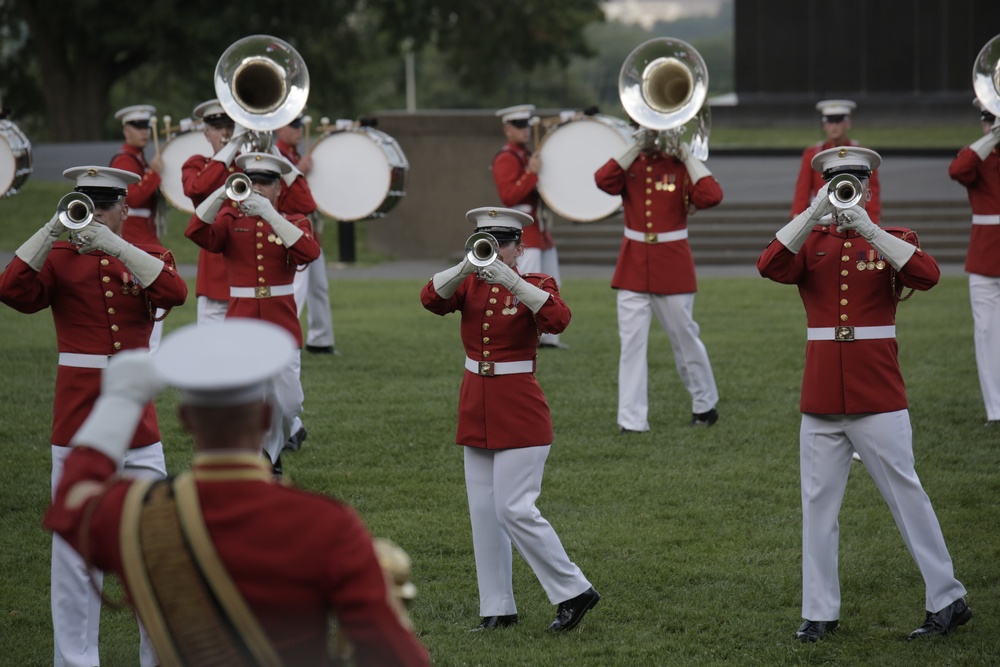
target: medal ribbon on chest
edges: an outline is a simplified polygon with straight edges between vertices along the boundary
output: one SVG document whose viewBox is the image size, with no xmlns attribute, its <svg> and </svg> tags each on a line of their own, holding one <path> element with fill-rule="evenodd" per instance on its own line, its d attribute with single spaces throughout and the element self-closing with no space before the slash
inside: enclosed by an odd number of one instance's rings
<svg viewBox="0 0 1000 667">
<path fill-rule="evenodd" d="M 121 295 L 127 295 L 138 296 L 140 292 L 140 289 L 137 278 L 128 272 L 124 271 L 121 274 L 122 285 L 121 288 Z"/>
<path fill-rule="evenodd" d="M 509 295 L 505 297 L 505 307 L 501 310 L 502 315 L 515 315 L 518 311 L 518 307 L 519 301 L 517 297 L 513 295 Z"/>
</svg>

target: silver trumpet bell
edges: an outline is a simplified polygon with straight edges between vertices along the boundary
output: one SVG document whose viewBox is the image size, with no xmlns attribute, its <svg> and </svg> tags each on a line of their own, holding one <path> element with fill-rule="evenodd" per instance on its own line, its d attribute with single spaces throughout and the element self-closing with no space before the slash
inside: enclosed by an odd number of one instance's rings
<svg viewBox="0 0 1000 667">
<path fill-rule="evenodd" d="M 65 227 L 72 230 L 79 230 L 90 224 L 94 217 L 95 204 L 88 195 L 78 192 L 70 192 L 62 197 L 57 204 L 57 212 L 60 223 Z"/>
<path fill-rule="evenodd" d="M 973 70 L 973 86 L 976 97 L 982 106 L 995 116 L 1000 117 L 1000 35 L 997 35 L 986 43 L 975 60 Z"/>
<path fill-rule="evenodd" d="M 228 198 L 237 202 L 241 202 L 248 198 L 253 191 L 251 179 L 243 173 L 238 172 L 230 175 L 225 182 L 225 193 Z"/>
<path fill-rule="evenodd" d="M 624 110 L 640 126 L 660 132 L 660 141 L 665 151 L 676 154 L 681 142 L 689 144 L 692 155 L 703 161 L 708 158 L 708 143 L 711 126 L 710 108 L 705 104 L 708 88 L 708 69 L 695 47 L 680 39 L 665 37 L 646 41 L 634 49 L 623 63 L 619 77 L 619 94 Z"/>
<path fill-rule="evenodd" d="M 304 109 L 309 93 L 309 74 L 305 62 L 293 47 L 279 38 L 267 35 L 253 35 L 240 39 L 229 46 L 218 61 L 214 76 L 215 93 L 222 107 L 234 121 L 251 131 L 247 142 L 253 150 L 267 152 L 270 148 L 272 131 L 289 124 Z"/>
<path fill-rule="evenodd" d="M 863 195 L 863 187 L 860 179 L 851 174 L 844 173 L 833 177 L 830 182 L 828 188 L 828 197 L 833 206 L 839 209 L 846 209 L 851 208 L 858 204 L 861 200 Z"/>
<path fill-rule="evenodd" d="M 467 240 L 465 249 L 468 261 L 479 269 L 484 268 L 494 263 L 499 255 L 499 244 L 496 238 L 491 234 L 487 232 L 478 232 L 471 235 Z"/>
</svg>

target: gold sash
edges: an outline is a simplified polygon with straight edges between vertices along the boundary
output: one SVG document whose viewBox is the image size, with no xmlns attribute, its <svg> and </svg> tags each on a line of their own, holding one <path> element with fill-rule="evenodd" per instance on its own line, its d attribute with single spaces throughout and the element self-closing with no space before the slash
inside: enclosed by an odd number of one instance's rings
<svg viewBox="0 0 1000 667">
<path fill-rule="evenodd" d="M 200 667 L 235 667 L 240 666 L 281 667 L 281 660 L 215 551 L 202 516 L 193 474 L 187 471 L 174 480 L 134 482 L 127 493 L 121 517 L 120 544 L 124 573 L 134 606 L 151 638 L 162 667 L 193 665 Z"/>
</svg>

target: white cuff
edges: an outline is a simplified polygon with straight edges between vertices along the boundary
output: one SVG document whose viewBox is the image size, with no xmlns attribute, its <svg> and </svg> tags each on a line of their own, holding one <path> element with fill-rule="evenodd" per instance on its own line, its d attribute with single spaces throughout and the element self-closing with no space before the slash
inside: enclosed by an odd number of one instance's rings
<svg viewBox="0 0 1000 667">
<path fill-rule="evenodd" d="M 916 251 L 916 247 L 912 244 L 889 233 L 879 228 L 878 231 L 870 241 L 871 245 L 881 252 L 895 269 L 900 270 L 906 264 Z"/>
<path fill-rule="evenodd" d="M 240 146 L 239 142 L 231 140 L 217 152 L 212 158 L 212 160 L 218 161 L 226 165 L 227 167 L 230 166 Z"/>
<path fill-rule="evenodd" d="M 776 239 L 782 243 L 792 253 L 797 254 L 813 229 L 814 224 L 811 218 L 812 209 L 810 208 L 798 215 L 775 234 Z"/>
<path fill-rule="evenodd" d="M 129 245 L 120 255 L 120 259 L 131 272 L 135 275 L 142 287 L 147 288 L 158 278 L 164 267 L 165 263 L 160 259 L 134 246 Z"/>
<path fill-rule="evenodd" d="M 689 151 L 687 159 L 684 162 L 693 184 L 696 183 L 703 178 L 711 175 L 710 171 L 705 164 L 696 158 L 691 156 Z"/>
<path fill-rule="evenodd" d="M 15 251 L 15 255 L 23 261 L 36 272 L 40 272 L 49 253 L 56 239 L 49 232 L 48 227 L 42 227 L 37 231 Z"/>
<path fill-rule="evenodd" d="M 614 158 L 615 160 L 623 170 L 627 170 L 637 157 L 641 151 L 641 145 L 636 141 L 632 141 L 625 149 L 622 153 Z"/>
<path fill-rule="evenodd" d="M 304 231 L 286 219 L 275 211 L 274 213 L 266 216 L 262 216 L 272 227 L 279 238 L 286 247 L 291 247 L 304 235 Z"/>
<path fill-rule="evenodd" d="M 534 313 L 537 313 L 549 298 L 549 293 L 536 286 L 522 279 L 516 283 L 511 291 Z"/>
</svg>

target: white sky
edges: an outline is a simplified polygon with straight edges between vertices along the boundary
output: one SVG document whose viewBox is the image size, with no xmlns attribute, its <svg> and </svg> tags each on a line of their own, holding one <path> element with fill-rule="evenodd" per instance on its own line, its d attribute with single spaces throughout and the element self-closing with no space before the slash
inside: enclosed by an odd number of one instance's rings
<svg viewBox="0 0 1000 667">
<path fill-rule="evenodd" d="M 639 24 L 648 29 L 657 21 L 671 21 L 684 17 L 701 15 L 710 16 L 717 14 L 722 0 L 609 0 L 603 3 L 603 9 L 608 20 Z"/>
</svg>

